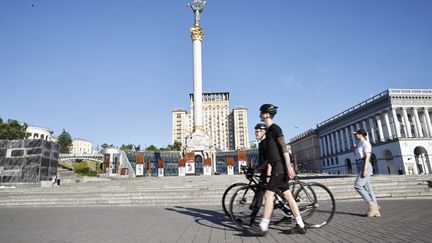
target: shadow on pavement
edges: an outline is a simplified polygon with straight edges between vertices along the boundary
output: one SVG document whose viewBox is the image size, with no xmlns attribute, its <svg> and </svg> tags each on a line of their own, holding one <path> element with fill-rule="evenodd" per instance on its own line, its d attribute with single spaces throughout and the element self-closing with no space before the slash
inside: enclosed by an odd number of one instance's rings
<svg viewBox="0 0 432 243">
<path fill-rule="evenodd" d="M 230 229 L 232 231 L 238 231 L 238 236 L 249 237 L 253 237 L 257 236 L 251 233 L 252 232 L 243 231 L 234 225 L 228 217 L 222 212 L 216 211 L 197 208 L 186 207 L 180 206 L 176 206 L 172 208 L 164 208 L 168 211 L 172 211 L 194 217 L 196 223 L 211 228 L 215 229 L 224 230 Z M 209 222 L 213 224 L 215 225 L 210 225 Z M 218 225 L 222 227 L 213 226 Z"/>
<path fill-rule="evenodd" d="M 365 214 L 363 213 L 357 213 L 347 212 L 339 211 L 335 211 L 335 214 L 348 215 L 361 217 L 365 217 Z"/>
</svg>

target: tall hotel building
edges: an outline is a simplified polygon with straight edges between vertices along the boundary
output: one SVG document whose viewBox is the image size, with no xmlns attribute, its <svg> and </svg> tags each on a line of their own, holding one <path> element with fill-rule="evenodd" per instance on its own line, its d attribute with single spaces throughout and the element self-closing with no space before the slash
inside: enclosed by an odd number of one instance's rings
<svg viewBox="0 0 432 243">
<path fill-rule="evenodd" d="M 229 109 L 229 92 L 216 92 L 214 93 L 203 93 L 203 122 L 204 128 L 209 134 L 216 149 L 224 151 L 226 150 L 249 149 L 247 113 L 247 108 L 234 108 L 230 114 Z M 193 112 L 189 113 L 185 110 L 181 109 L 172 111 L 172 144 L 175 141 L 179 141 L 184 145 L 186 141 L 186 137 L 192 132 L 193 126 Z M 190 110 L 193 111 L 193 102 L 194 96 L 190 93 Z"/>
</svg>

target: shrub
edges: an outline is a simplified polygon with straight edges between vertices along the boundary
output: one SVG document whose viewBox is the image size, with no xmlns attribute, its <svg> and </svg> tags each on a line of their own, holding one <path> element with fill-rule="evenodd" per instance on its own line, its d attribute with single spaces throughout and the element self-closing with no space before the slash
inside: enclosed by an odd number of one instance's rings
<svg viewBox="0 0 432 243">
<path fill-rule="evenodd" d="M 74 167 L 75 171 L 75 174 L 82 176 L 95 176 L 96 174 L 95 172 L 91 170 L 87 163 L 75 163 Z"/>
</svg>

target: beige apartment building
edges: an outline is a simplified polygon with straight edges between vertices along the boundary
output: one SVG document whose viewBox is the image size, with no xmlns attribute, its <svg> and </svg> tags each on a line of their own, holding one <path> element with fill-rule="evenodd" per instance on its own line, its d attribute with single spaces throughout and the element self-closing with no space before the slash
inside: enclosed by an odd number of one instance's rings
<svg viewBox="0 0 432 243">
<path fill-rule="evenodd" d="M 228 127 L 230 128 L 229 134 L 230 134 L 229 140 L 230 138 L 230 144 L 234 144 L 233 148 L 236 149 L 245 149 L 249 148 L 248 130 L 247 109 L 242 107 L 238 107 L 233 109 L 229 116 L 229 124 L 232 124 Z"/>
<path fill-rule="evenodd" d="M 203 123 L 205 131 L 209 134 L 216 149 L 225 151 L 226 150 L 246 149 L 249 148 L 249 144 L 247 122 L 247 108 L 235 108 L 230 114 L 229 109 L 229 92 L 214 92 L 212 93 L 203 93 Z M 184 145 L 193 128 L 193 113 L 188 113 L 187 110 L 179 109 L 172 111 L 172 144 L 175 141 L 179 141 Z M 190 110 L 193 111 L 193 102 L 194 96 L 190 93 Z"/>
<path fill-rule="evenodd" d="M 91 154 L 93 153 L 93 148 L 92 150 L 93 145 L 90 141 L 78 138 L 74 138 L 72 141 L 72 148 L 70 152 L 72 154 L 78 155 Z"/>
</svg>

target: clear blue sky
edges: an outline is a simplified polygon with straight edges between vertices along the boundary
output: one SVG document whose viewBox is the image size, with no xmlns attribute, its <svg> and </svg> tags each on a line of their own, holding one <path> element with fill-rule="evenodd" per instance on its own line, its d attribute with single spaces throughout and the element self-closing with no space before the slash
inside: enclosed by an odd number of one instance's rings
<svg viewBox="0 0 432 243">
<path fill-rule="evenodd" d="M 50 128 L 58 136 L 64 128 L 74 137 L 90 140 L 95 144 L 133 144 L 165 146 L 171 142 L 171 110 L 179 108 L 189 109 L 189 93 L 193 91 L 192 60 L 192 44 L 188 30 L 193 23 L 193 12 L 186 7 L 188 0 L 147 1 L 137 0 L 0 0 L 0 116 L 5 120 L 12 118 L 29 124 Z M 264 103 L 272 103 L 280 107 L 275 121 L 281 125 L 287 139 L 313 127 L 318 123 L 364 100 L 389 88 L 432 88 L 432 1 L 428 0 L 272 0 L 268 1 L 248 0 L 208 0 L 200 22 L 206 31 L 203 46 L 203 92 L 230 91 L 230 109 L 239 106 L 247 106 L 249 114 L 250 140 L 254 140 L 252 127 L 258 122 L 258 107 Z"/>
</svg>

